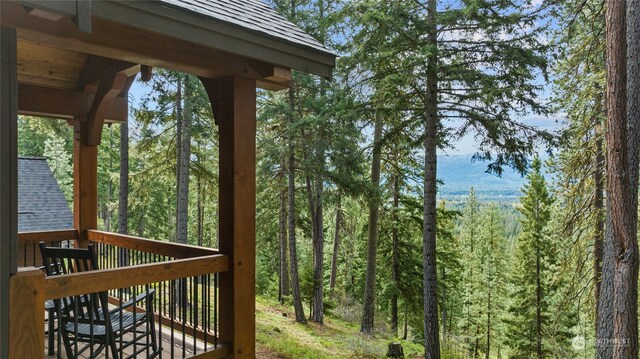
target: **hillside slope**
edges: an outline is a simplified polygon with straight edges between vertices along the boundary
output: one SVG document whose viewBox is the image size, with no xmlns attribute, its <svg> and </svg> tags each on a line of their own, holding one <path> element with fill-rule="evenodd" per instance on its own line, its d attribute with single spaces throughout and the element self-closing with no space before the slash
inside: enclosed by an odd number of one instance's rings
<svg viewBox="0 0 640 359">
<path fill-rule="evenodd" d="M 359 333 L 359 324 L 346 322 L 332 316 L 325 316 L 325 324 L 321 326 L 314 323 L 305 324 L 296 324 L 291 306 L 283 306 L 276 302 L 257 296 L 256 302 L 257 338 L 257 357 L 267 359 L 277 358 L 296 359 L 347 358 L 385 358 L 388 344 L 396 339 L 380 334 L 370 338 Z M 403 340 L 402 344 L 407 358 L 419 357 L 423 350 L 421 346 Z"/>
</svg>

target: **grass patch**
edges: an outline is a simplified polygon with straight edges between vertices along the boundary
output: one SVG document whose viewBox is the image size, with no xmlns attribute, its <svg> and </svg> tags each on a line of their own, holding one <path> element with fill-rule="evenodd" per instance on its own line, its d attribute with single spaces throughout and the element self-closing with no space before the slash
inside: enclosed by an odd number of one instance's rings
<svg viewBox="0 0 640 359">
<path fill-rule="evenodd" d="M 398 340 L 382 333 L 372 337 L 365 336 L 359 333 L 359 326 L 355 323 L 346 322 L 332 316 L 325 316 L 325 324 L 321 326 L 314 323 L 300 324 L 295 322 L 295 316 L 290 306 L 284 306 L 275 301 L 260 297 L 256 299 L 257 310 L 256 314 L 257 328 L 257 345 L 267 348 L 269 351 L 282 358 L 298 359 L 306 358 L 310 359 L 325 358 L 385 358 L 388 343 Z M 415 357 L 423 353 L 422 347 L 414 343 L 402 341 L 406 357 Z"/>
</svg>

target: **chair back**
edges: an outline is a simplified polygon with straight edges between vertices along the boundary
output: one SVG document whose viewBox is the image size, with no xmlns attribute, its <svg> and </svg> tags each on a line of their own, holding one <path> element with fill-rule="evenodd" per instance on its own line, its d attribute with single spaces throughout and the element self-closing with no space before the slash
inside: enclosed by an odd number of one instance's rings
<svg viewBox="0 0 640 359">
<path fill-rule="evenodd" d="M 94 246 L 90 243 L 87 248 L 73 248 L 47 247 L 45 242 L 40 242 L 39 245 L 43 261 L 44 268 L 46 276 L 63 275 L 94 270 L 98 269 Z M 101 292 L 99 293 L 89 293 L 71 297 L 60 298 L 54 300 L 57 312 L 61 314 L 67 322 L 80 322 L 106 325 L 109 317 L 108 312 L 107 292 Z"/>
</svg>

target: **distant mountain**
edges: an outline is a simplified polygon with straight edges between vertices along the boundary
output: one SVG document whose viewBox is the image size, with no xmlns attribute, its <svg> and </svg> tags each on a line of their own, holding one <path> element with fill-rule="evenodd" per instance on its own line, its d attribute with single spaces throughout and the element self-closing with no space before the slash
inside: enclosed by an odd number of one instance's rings
<svg viewBox="0 0 640 359">
<path fill-rule="evenodd" d="M 516 202 L 521 194 L 521 189 L 525 180 L 521 175 L 507 167 L 501 177 L 486 172 L 487 168 L 488 162 L 476 161 L 472 161 L 472 155 L 440 155 L 438 158 L 438 163 L 437 167 L 438 179 L 443 181 L 444 185 L 439 186 L 438 191 L 438 197 L 451 201 L 463 200 L 468 194 L 470 187 L 474 188 L 479 198 L 486 201 L 507 202 Z"/>
</svg>

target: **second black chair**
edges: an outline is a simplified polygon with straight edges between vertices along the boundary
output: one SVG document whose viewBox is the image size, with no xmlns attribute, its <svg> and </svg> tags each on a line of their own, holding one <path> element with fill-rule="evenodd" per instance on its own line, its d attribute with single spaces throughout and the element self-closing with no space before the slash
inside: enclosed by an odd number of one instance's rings
<svg viewBox="0 0 640 359">
<path fill-rule="evenodd" d="M 134 358 L 146 351 L 149 359 L 160 353 L 157 345 L 153 312 L 153 303 L 154 289 L 149 289 L 140 295 L 109 310 L 108 292 L 83 294 L 78 296 L 55 299 L 54 303 L 59 322 L 58 326 L 68 358 L 78 358 L 80 354 L 88 351 L 88 358 L 95 358 L 106 348 L 114 359 L 124 356 Z M 43 241 L 39 243 L 46 275 L 62 275 L 87 271 L 98 270 L 95 252 L 92 244 L 85 248 L 69 248 L 47 247 Z M 134 350 L 123 350 L 133 345 Z M 144 306 L 145 310 L 139 310 L 140 306 Z"/>
</svg>

